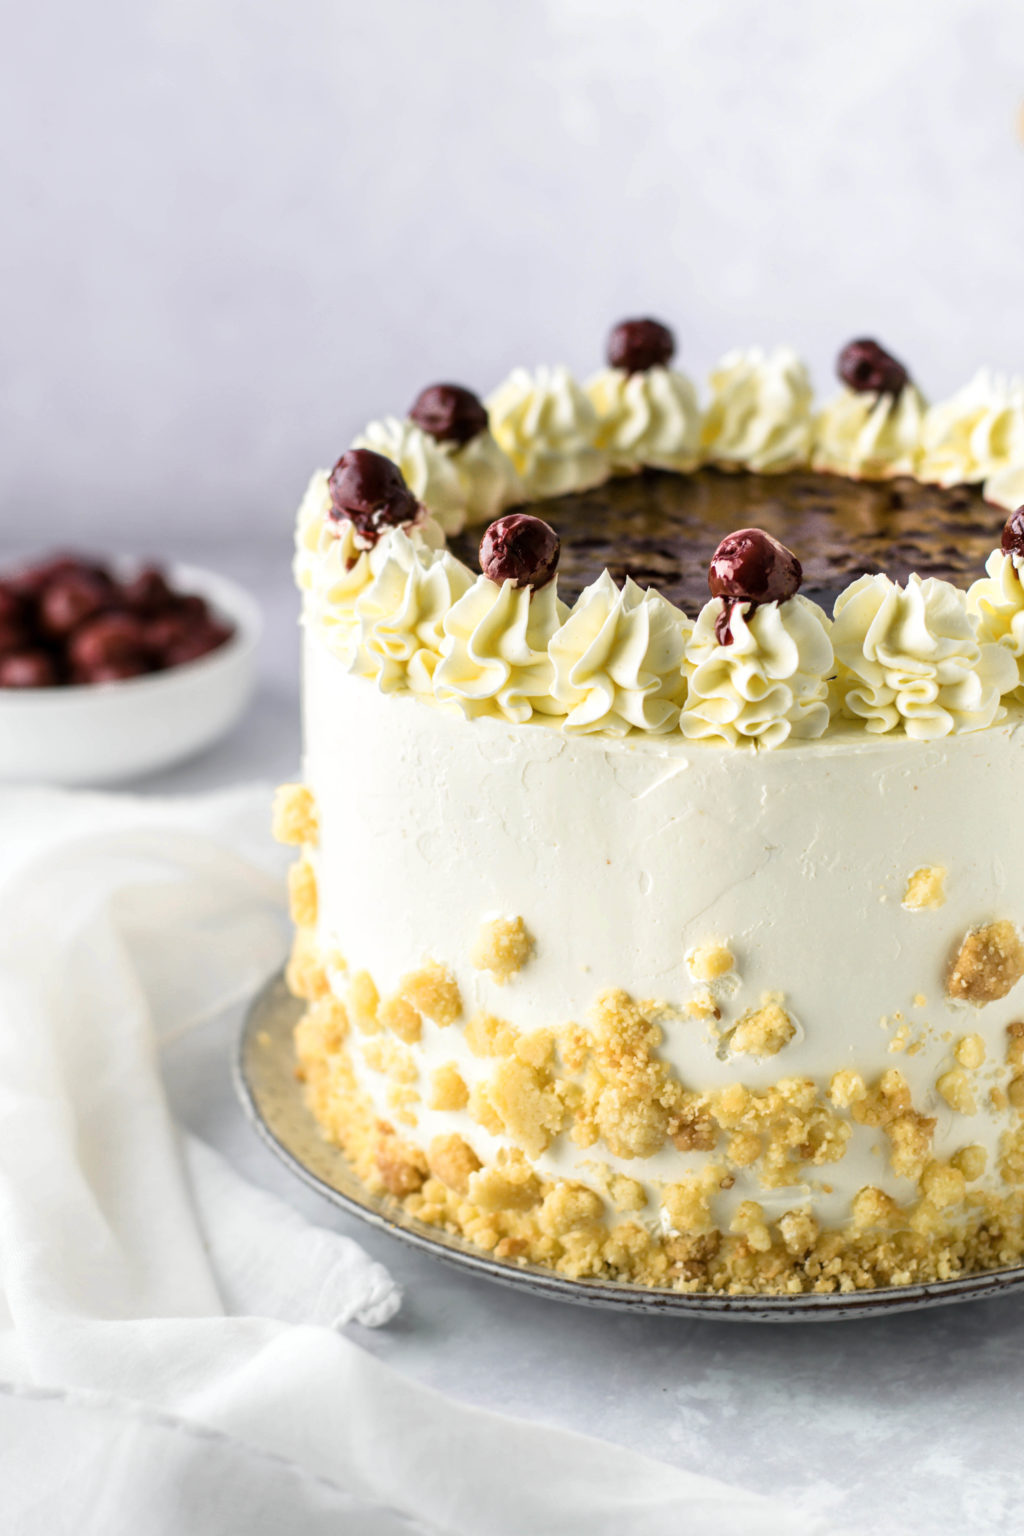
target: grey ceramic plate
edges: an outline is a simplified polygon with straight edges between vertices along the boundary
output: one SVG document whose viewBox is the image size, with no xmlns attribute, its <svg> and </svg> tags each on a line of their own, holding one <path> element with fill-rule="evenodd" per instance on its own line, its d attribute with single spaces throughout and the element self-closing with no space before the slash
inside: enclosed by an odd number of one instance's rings
<svg viewBox="0 0 1024 1536">
<path fill-rule="evenodd" d="M 238 1092 L 253 1126 L 275 1154 L 305 1182 L 340 1208 L 443 1262 L 511 1287 L 579 1304 L 710 1319 L 767 1322 L 835 1321 L 993 1297 L 1024 1288 L 1024 1267 L 1004 1269 L 938 1283 L 861 1292 L 850 1295 L 738 1296 L 681 1293 L 614 1282 L 571 1280 L 530 1264 L 498 1261 L 460 1239 L 414 1220 L 397 1202 L 369 1194 L 341 1153 L 322 1138 L 293 1071 L 292 1031 L 303 1006 L 288 993 L 279 975 L 255 998 L 242 1031 L 236 1073 Z"/>
</svg>

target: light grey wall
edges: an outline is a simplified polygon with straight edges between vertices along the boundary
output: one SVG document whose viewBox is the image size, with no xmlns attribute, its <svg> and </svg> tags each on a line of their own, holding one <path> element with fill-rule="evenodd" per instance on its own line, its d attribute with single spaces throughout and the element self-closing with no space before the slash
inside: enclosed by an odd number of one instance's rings
<svg viewBox="0 0 1024 1536">
<path fill-rule="evenodd" d="M 606 325 L 626 312 L 651 311 L 675 322 L 688 367 L 700 375 L 729 344 L 792 341 L 827 385 L 836 346 L 856 332 L 877 332 L 935 393 L 952 388 L 981 361 L 1024 369 L 1024 152 L 1016 121 L 1024 88 L 1024 8 L 1012 0 L 785 0 L 513 0 L 89 0 L 9 6 L 0 51 L 0 516 L 3 534 L 31 526 L 40 539 L 97 532 L 159 548 L 161 529 L 235 536 L 283 530 L 310 468 L 337 455 L 368 416 L 405 408 L 422 383 L 449 376 L 486 391 L 515 361 L 565 360 L 584 371 L 597 362 Z"/>
</svg>

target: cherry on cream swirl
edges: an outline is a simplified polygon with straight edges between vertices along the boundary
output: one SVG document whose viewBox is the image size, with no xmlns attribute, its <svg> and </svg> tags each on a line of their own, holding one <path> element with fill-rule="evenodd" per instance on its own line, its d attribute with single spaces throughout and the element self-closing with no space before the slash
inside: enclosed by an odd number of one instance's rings
<svg viewBox="0 0 1024 1536">
<path fill-rule="evenodd" d="M 715 631 L 725 600 L 713 597 L 702 609 L 685 650 L 689 692 L 680 719 L 681 732 L 690 739 L 717 739 L 734 746 L 744 742 L 774 748 L 789 740 L 821 737 L 829 725 L 828 680 L 834 669 L 829 619 L 815 603 L 798 593 L 784 601 L 758 604 L 751 613 L 749 603 L 735 603 L 730 620 L 730 644 L 719 643 Z"/>
<path fill-rule="evenodd" d="M 811 469 L 865 479 L 885 479 L 913 475 L 919 453 L 926 403 L 918 390 L 909 382 L 896 396 L 886 393 L 867 393 L 846 389 L 822 411 L 815 425 L 815 437 L 811 458 Z"/>
<path fill-rule="evenodd" d="M 666 367 L 655 367 L 631 374 L 620 368 L 603 369 L 586 383 L 586 392 L 598 415 L 597 445 L 607 453 L 614 469 L 631 471 L 648 466 L 683 473 L 693 470 L 700 461 L 701 416 L 696 389 L 687 376 Z"/>
<path fill-rule="evenodd" d="M 400 470 L 406 484 L 420 503 L 425 506 L 446 533 L 456 533 L 466 524 L 467 500 L 464 486 L 454 462 L 450 445 L 440 443 L 410 420 L 388 417 L 382 420 L 370 422 L 353 444 L 354 448 L 368 448 L 391 460 Z"/>
<path fill-rule="evenodd" d="M 516 587 L 510 579 L 498 584 L 481 575 L 453 606 L 445 618 L 442 659 L 435 676 L 435 695 L 439 702 L 453 702 L 468 716 L 488 714 L 518 723 L 527 722 L 534 713 L 557 714 L 563 712 L 552 694 L 553 666 L 548 651 L 551 638 L 567 616 L 568 608 L 558 599 L 556 579 L 539 588 Z"/>
</svg>

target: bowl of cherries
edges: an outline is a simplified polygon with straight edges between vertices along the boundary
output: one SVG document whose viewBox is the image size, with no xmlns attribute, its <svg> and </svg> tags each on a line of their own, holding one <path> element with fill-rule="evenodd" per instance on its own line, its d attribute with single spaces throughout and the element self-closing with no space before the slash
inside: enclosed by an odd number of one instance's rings
<svg viewBox="0 0 1024 1536">
<path fill-rule="evenodd" d="M 214 573 L 191 567 L 59 554 L 0 572 L 0 779 L 93 785 L 141 776 L 201 751 L 232 727 L 251 698 L 260 621 L 256 604 L 241 588 Z"/>
</svg>

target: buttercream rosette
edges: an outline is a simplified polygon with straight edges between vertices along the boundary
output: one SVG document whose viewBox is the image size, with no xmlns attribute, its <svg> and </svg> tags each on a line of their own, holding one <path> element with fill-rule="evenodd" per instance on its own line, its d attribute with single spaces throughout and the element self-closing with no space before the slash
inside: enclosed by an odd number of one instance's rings
<svg viewBox="0 0 1024 1536">
<path fill-rule="evenodd" d="M 984 644 L 999 644 L 1012 657 L 1017 667 L 1017 685 L 1013 690 L 1013 697 L 1024 703 L 1024 587 L 1021 576 L 1024 565 L 1024 558 L 995 548 L 986 563 L 986 576 L 973 583 L 967 594 L 967 607 L 975 621 L 978 640 Z"/>
<path fill-rule="evenodd" d="M 455 704 L 467 717 L 490 715 L 523 724 L 535 713 L 555 716 L 563 711 L 552 695 L 554 668 L 548 650 L 550 640 L 568 615 L 568 607 L 559 600 L 554 579 L 540 588 L 516 587 L 510 579 L 499 584 L 482 575 L 457 600 L 445 617 L 441 660 L 434 677 L 434 693 L 439 702 Z"/>
<path fill-rule="evenodd" d="M 809 462 L 813 430 L 813 392 L 807 369 L 795 352 L 783 347 L 768 353 L 759 348 L 728 352 L 710 376 L 711 400 L 704 418 L 701 443 L 704 458 L 718 467 L 764 473 L 780 473 Z"/>
<path fill-rule="evenodd" d="M 897 394 L 866 392 L 845 388 L 823 411 L 816 421 L 811 463 L 812 469 L 869 480 L 882 480 L 914 474 L 920 448 L 922 430 L 927 406 L 924 397 L 909 381 Z"/>
<path fill-rule="evenodd" d="M 632 472 L 647 467 L 683 473 L 691 471 L 699 464 L 701 416 L 695 385 L 683 374 L 665 366 L 630 373 L 620 368 L 606 368 L 587 381 L 586 392 L 598 416 L 597 445 L 606 452 L 614 470 L 621 472 Z"/>
<path fill-rule="evenodd" d="M 692 625 L 683 613 L 654 590 L 644 591 L 628 577 L 621 591 L 607 571 L 581 594 L 564 624 L 553 634 L 548 647 L 553 667 L 552 695 L 566 716 L 562 729 L 570 734 L 603 733 L 620 737 L 635 728 L 658 734 L 676 729 L 686 689 L 682 658 Z"/>
<path fill-rule="evenodd" d="M 328 631 L 328 641 L 354 674 L 374 680 L 381 692 L 390 693 L 406 688 L 420 695 L 432 694 L 434 672 L 440 660 L 445 618 L 472 582 L 471 573 L 446 550 L 431 548 L 399 528 L 382 538 L 369 558 L 371 577 L 345 615 L 340 612 L 333 633 Z"/>
<path fill-rule="evenodd" d="M 526 495 L 542 499 L 587 489 L 604 482 L 609 472 L 608 457 L 597 445 L 598 419 L 592 403 L 566 367 L 541 367 L 533 372 L 517 367 L 486 401 L 491 430 L 500 447 L 512 461 Z"/>
<path fill-rule="evenodd" d="M 874 735 L 901 728 L 909 737 L 924 740 L 985 728 L 1003 715 L 1000 698 L 1017 684 L 1017 670 L 1012 655 L 1001 645 L 982 641 L 972 623 L 965 594 L 947 581 L 910 575 L 904 587 L 880 574 L 861 577 L 837 598 L 832 639 L 838 664 L 836 691 L 844 716 L 862 721 L 866 730 Z"/>
<path fill-rule="evenodd" d="M 716 739 L 730 745 L 748 743 L 772 749 L 791 739 L 807 739 L 822 736 L 829 724 L 828 680 L 834 668 L 829 618 L 814 602 L 799 593 L 785 600 L 764 603 L 730 602 L 729 644 L 720 643 L 716 632 L 726 599 L 712 598 L 702 609 L 685 650 L 689 689 L 679 725 L 684 735 L 693 739 Z"/>
<path fill-rule="evenodd" d="M 958 393 L 928 409 L 923 426 L 917 475 L 920 480 L 946 487 L 983 482 L 985 498 L 1010 509 L 1021 503 L 1024 483 L 1024 380 L 982 369 Z"/>
</svg>

